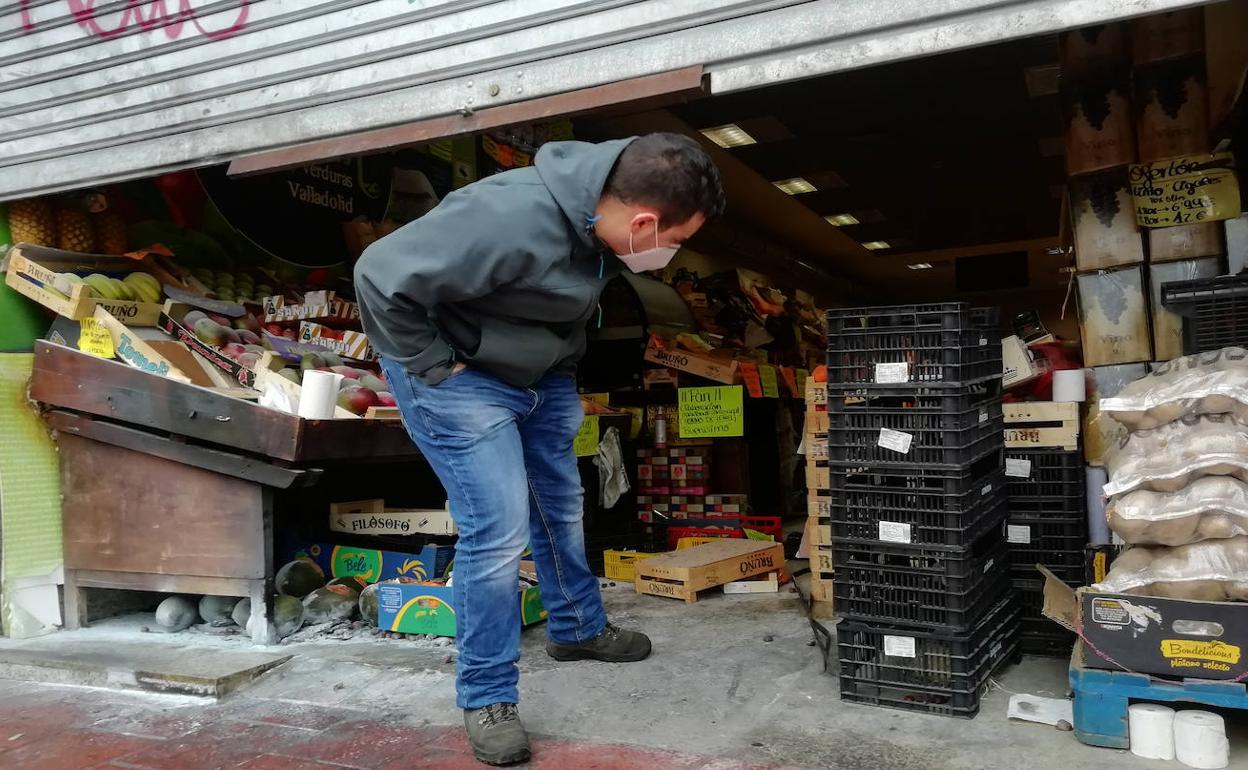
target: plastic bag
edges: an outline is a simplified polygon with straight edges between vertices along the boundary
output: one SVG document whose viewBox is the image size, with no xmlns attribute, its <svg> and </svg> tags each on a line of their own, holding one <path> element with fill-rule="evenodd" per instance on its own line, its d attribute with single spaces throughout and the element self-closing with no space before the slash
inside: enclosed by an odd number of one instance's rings
<svg viewBox="0 0 1248 770">
<path fill-rule="evenodd" d="M 1248 534 L 1248 484 L 1230 476 L 1209 476 L 1198 479 L 1179 492 L 1165 493 L 1140 489 L 1112 498 L 1106 506 L 1106 515 L 1110 528 L 1129 544 L 1154 544 L 1178 546 L 1210 539 L 1224 539 Z"/>
<path fill-rule="evenodd" d="M 1176 492 L 1202 476 L 1226 475 L 1248 481 L 1248 426 L 1227 414 L 1189 416 L 1154 429 L 1131 433 L 1109 453 L 1105 463 L 1111 479 L 1104 489 L 1106 495 L 1117 495 L 1140 488 L 1163 492 Z"/>
<path fill-rule="evenodd" d="M 1228 347 L 1220 350 L 1186 356 L 1158 365 L 1149 375 L 1126 386 L 1117 396 L 1100 400 L 1100 412 L 1109 414 L 1131 430 L 1147 430 L 1194 415 L 1211 414 L 1233 414 L 1248 424 L 1248 350 L 1238 347 Z"/>
<path fill-rule="evenodd" d="M 1132 594 L 1202 601 L 1248 600 L 1248 535 L 1228 539 L 1199 542 L 1183 546 L 1150 548 L 1137 546 L 1126 551 L 1115 560 L 1105 580 L 1092 586 L 1095 591 Z"/>
</svg>

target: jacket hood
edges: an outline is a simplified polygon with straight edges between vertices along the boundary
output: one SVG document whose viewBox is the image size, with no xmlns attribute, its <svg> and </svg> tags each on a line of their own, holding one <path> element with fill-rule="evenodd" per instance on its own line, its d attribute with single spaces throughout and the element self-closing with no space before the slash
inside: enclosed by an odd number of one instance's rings
<svg viewBox="0 0 1248 770">
<path fill-rule="evenodd" d="M 608 177 L 621 153 L 636 137 L 596 143 L 572 141 L 551 142 L 544 145 L 537 152 L 534 164 L 542 181 L 586 245 L 595 245 L 592 229 L 593 217 Z"/>
</svg>

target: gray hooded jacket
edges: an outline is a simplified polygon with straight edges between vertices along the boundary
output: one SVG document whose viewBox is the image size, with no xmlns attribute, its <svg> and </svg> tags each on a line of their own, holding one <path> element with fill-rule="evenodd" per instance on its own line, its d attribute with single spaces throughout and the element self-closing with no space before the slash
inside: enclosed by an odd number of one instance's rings
<svg viewBox="0 0 1248 770">
<path fill-rule="evenodd" d="M 517 387 L 530 387 L 551 371 L 572 372 L 585 351 L 586 323 L 595 314 L 599 296 L 607 281 L 619 273 L 623 264 L 599 243 L 592 231 L 593 217 L 607 178 L 620 154 L 632 138 L 601 143 L 555 142 L 541 147 L 532 166 L 492 176 L 451 193 L 432 211 L 369 246 L 355 265 L 354 278 L 364 329 L 378 354 L 400 364 L 427 383 L 436 384 L 447 377 L 456 361 L 486 371 Z"/>
</svg>

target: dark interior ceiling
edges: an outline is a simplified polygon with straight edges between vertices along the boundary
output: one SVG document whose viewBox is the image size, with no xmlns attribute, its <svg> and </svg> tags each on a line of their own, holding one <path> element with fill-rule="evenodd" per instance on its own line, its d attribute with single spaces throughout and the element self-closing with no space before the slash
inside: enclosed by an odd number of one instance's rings
<svg viewBox="0 0 1248 770">
<path fill-rule="evenodd" d="M 1029 96 L 1026 71 L 1056 63 L 1056 38 L 1045 37 L 898 63 L 734 95 L 701 100 L 672 108 L 677 117 L 698 129 L 734 123 L 760 134 L 757 144 L 731 149 L 732 154 L 770 181 L 802 176 L 820 188 L 794 198 L 819 216 L 852 213 L 863 223 L 843 229 L 858 242 L 881 240 L 891 243 L 893 253 L 944 249 L 1051 236 L 1057 232 L 1060 197 L 1055 191 L 1064 179 L 1060 118 L 1056 94 Z"/>
<path fill-rule="evenodd" d="M 602 115 L 578 120 L 578 135 L 598 139 L 657 131 L 679 131 L 700 139 L 721 170 L 729 200 L 728 214 L 698 235 L 691 246 L 800 283 L 812 280 L 831 301 L 955 295 L 954 261 L 964 254 L 1024 249 L 1030 253 L 1031 290 L 1063 287 L 1064 257 L 1044 254 L 1058 234 L 1064 167 L 1061 120 L 1056 92 L 1056 38 L 1043 37 L 859 70 L 736 94 L 703 98 L 645 113 Z M 722 150 L 698 131 L 727 124 L 739 125 L 758 143 Z M 790 197 L 770 183 L 794 177 L 807 178 L 818 190 Z M 822 217 L 852 213 L 861 224 L 835 228 Z M 891 248 L 871 252 L 859 244 L 885 240 Z M 932 262 L 932 270 L 910 270 L 908 264 Z M 760 238 L 772 247 L 757 248 Z"/>
</svg>

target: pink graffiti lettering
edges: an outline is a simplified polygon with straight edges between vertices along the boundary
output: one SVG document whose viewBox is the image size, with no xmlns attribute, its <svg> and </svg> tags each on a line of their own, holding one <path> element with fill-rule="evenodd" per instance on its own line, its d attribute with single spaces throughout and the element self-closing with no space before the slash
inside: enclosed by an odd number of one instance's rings
<svg viewBox="0 0 1248 770">
<path fill-rule="evenodd" d="M 203 26 L 194 6 L 194 0 L 126 0 L 124 9 L 105 11 L 104 16 L 117 14 L 115 25 L 106 27 L 98 20 L 101 12 L 95 8 L 97 0 L 66 0 L 67 12 L 86 34 L 104 39 L 111 39 L 132 31 L 148 32 L 163 28 L 166 37 L 171 40 L 179 40 L 188 24 L 200 35 L 211 40 L 222 40 L 234 36 L 246 27 L 252 0 L 238 0 L 238 10 L 233 22 L 223 29 L 208 29 Z M 20 0 L 21 25 L 28 34 L 38 27 L 30 10 L 31 0 Z"/>
</svg>

